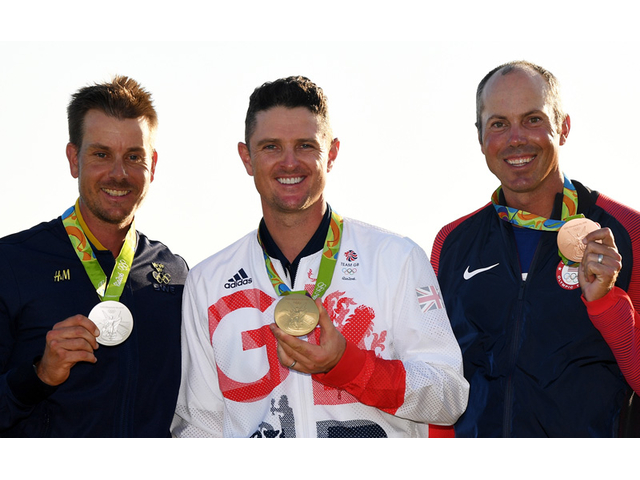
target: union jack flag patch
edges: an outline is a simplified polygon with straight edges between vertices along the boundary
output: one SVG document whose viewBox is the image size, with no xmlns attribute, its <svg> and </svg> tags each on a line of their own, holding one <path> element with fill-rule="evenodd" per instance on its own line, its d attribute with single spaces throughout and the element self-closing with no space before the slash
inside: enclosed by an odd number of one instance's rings
<svg viewBox="0 0 640 480">
<path fill-rule="evenodd" d="M 420 307 L 422 312 L 425 312 L 438 309 L 445 308 L 439 291 L 436 286 L 424 286 L 426 287 L 416 288 L 418 303 Z"/>
</svg>

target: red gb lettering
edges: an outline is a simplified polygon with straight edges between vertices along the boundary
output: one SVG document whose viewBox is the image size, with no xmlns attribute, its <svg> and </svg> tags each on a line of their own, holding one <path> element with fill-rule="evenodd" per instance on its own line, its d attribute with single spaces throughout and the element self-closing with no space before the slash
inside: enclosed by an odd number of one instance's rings
<svg viewBox="0 0 640 480">
<path fill-rule="evenodd" d="M 289 376 L 290 370 L 281 366 L 277 354 L 277 341 L 270 331 L 269 325 L 264 325 L 258 329 L 240 332 L 243 352 L 265 347 L 269 370 L 263 377 L 254 382 L 239 382 L 229 377 L 216 365 L 220 388 L 224 397 L 232 401 L 248 403 L 258 401 L 266 397 Z M 352 298 L 344 296 L 345 292 L 336 291 L 326 297 L 323 303 L 333 322 L 346 339 L 354 343 L 361 349 L 370 349 L 379 355 L 385 349 L 386 331 L 378 333 L 373 332 L 375 313 L 373 309 L 364 305 L 358 305 Z M 256 309 L 264 313 L 276 300 L 259 289 L 248 289 L 233 293 L 220 299 L 208 308 L 210 343 L 222 319 L 230 313 L 243 308 Z M 315 381 L 313 383 L 314 403 L 320 405 L 335 405 L 357 402 L 357 399 L 345 391 L 325 386 Z M 319 344 L 319 330 L 315 330 L 308 338 L 310 343 Z M 365 343 L 366 338 L 372 338 L 369 347 Z M 307 291 L 314 286 L 307 285 Z"/>
<path fill-rule="evenodd" d="M 243 351 L 266 347 L 269 370 L 265 376 L 255 382 L 244 383 L 233 380 L 229 377 L 216 365 L 221 391 L 225 398 L 239 402 L 254 402 L 264 398 L 289 375 L 289 370 L 280 365 L 277 355 L 277 342 L 271 333 L 267 324 L 258 329 L 241 333 Z M 248 289 L 231 294 L 222 298 L 208 309 L 210 341 L 221 320 L 228 314 L 240 308 L 254 308 L 263 313 L 274 301 L 272 297 L 257 289 Z"/>
</svg>

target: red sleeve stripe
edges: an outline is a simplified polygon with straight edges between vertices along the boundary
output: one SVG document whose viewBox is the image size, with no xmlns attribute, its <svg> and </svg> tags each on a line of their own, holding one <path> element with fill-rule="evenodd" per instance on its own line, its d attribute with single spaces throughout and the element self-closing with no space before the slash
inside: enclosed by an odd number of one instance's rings
<svg viewBox="0 0 640 480">
<path fill-rule="evenodd" d="M 622 290 L 615 287 L 612 292 L 615 304 L 610 307 L 608 312 L 593 316 L 592 319 L 611 348 L 621 369 L 628 383 L 636 392 L 640 392 L 640 212 L 619 203 L 604 195 L 600 194 L 596 204 L 615 217 L 624 227 L 630 236 L 633 260 L 630 283 L 626 293 Z M 626 260 L 622 258 L 623 266 Z"/>
<path fill-rule="evenodd" d="M 593 302 L 586 302 L 588 312 L 592 321 L 603 337 L 613 352 L 620 369 L 623 373 L 627 382 L 635 392 L 640 391 L 640 318 L 636 310 L 631 304 L 631 300 L 625 291 L 615 286 L 610 293 L 601 299 Z"/>
<path fill-rule="evenodd" d="M 636 311 L 640 311 L 640 212 L 621 204 L 600 193 L 596 204 L 615 217 L 624 227 L 630 235 L 632 246 L 633 261 L 630 284 L 627 292 L 631 299 Z M 623 257 L 623 265 L 625 260 Z"/>
<path fill-rule="evenodd" d="M 482 207 L 475 211 L 450 223 L 442 228 L 437 235 L 433 245 L 430 260 L 436 276 L 438 275 L 439 261 L 442 248 L 445 241 L 449 234 L 463 222 L 488 206 L 490 202 Z"/>
</svg>

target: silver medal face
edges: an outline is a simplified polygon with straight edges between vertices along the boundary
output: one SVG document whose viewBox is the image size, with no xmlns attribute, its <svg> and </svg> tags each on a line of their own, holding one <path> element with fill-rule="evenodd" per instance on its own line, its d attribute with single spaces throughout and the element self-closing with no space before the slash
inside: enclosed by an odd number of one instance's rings
<svg viewBox="0 0 640 480">
<path fill-rule="evenodd" d="M 125 341 L 129 336 L 133 328 L 133 318 L 131 313 L 125 305 L 116 301 L 103 301 L 96 305 L 91 311 L 88 318 L 94 322 L 100 331 L 100 335 L 97 339 L 98 343 L 102 345 L 109 346 L 117 345 Z"/>
</svg>

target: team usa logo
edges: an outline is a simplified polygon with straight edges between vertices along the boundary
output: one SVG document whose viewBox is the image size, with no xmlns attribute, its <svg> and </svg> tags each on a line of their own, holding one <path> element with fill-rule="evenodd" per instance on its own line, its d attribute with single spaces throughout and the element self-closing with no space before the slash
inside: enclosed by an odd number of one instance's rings
<svg viewBox="0 0 640 480">
<path fill-rule="evenodd" d="M 579 287 L 578 272 L 578 267 L 570 267 L 566 265 L 561 261 L 560 261 L 556 270 L 556 278 L 559 286 L 566 290 L 574 290 Z"/>
<path fill-rule="evenodd" d="M 445 306 L 444 305 L 439 291 L 436 286 L 424 286 L 426 287 L 416 288 L 416 292 L 418 301 L 420 308 L 423 313 L 429 311 L 441 309 Z"/>
</svg>

